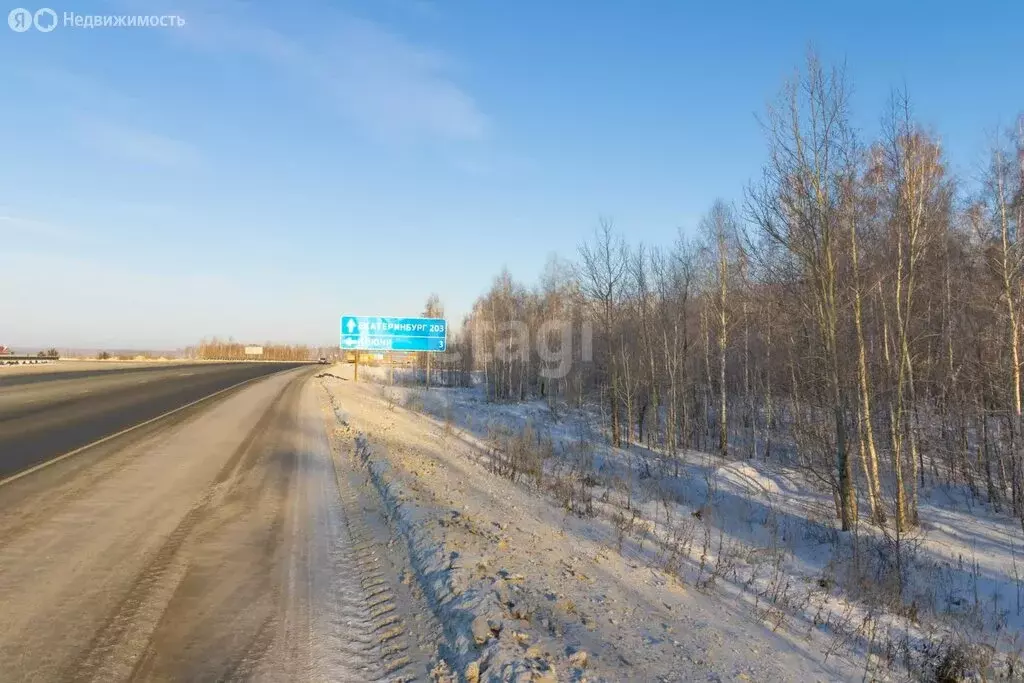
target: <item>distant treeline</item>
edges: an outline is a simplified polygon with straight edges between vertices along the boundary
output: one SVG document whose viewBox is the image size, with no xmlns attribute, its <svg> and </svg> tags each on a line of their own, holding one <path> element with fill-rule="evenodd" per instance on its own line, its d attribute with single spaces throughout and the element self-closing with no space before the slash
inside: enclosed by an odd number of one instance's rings
<svg viewBox="0 0 1024 683">
<path fill-rule="evenodd" d="M 305 361 L 314 359 L 315 349 L 305 345 L 290 345 L 266 343 L 262 344 L 263 354 L 259 356 L 247 356 L 245 352 L 246 347 L 256 345 L 240 343 L 230 340 L 224 341 L 214 338 L 210 340 L 202 340 L 197 346 L 191 346 L 186 349 L 186 357 L 194 359 L 213 360 L 241 360 L 252 359 L 282 361 Z"/>
</svg>

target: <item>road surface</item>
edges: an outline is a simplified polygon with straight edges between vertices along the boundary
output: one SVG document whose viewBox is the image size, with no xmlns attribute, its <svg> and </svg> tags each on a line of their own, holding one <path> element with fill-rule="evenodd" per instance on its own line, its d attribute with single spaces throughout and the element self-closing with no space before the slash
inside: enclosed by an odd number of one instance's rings
<svg viewBox="0 0 1024 683">
<path fill-rule="evenodd" d="M 150 369 L 177 367 L 182 365 L 215 364 L 220 363 L 216 361 L 172 360 L 160 361 L 116 361 L 60 360 L 37 364 L 6 365 L 0 355 L 0 386 L 8 386 L 18 382 L 23 382 L 25 376 L 62 374 L 66 377 L 93 375 L 114 372 L 152 370 Z M 30 378 L 26 381 L 36 381 Z"/>
<path fill-rule="evenodd" d="M 278 372 L 0 485 L 0 679 L 23 681 L 356 681 L 425 679 L 442 631 L 401 577 L 407 566 L 401 543 L 395 543 L 361 470 L 343 453 L 335 453 L 312 366 Z M 136 419 L 259 372 L 242 368 L 189 375 L 179 368 L 160 378 L 141 373 L 73 380 L 58 392 L 59 380 L 17 387 L 33 404 L 0 393 L 0 450 L 6 465 L 39 461 L 63 448 L 48 430 L 82 439 L 100 421 L 108 433 L 130 414 Z M 49 443 L 26 461 L 10 444 Z M 36 406 L 48 405 L 59 418 L 52 425 Z M 97 398 L 68 397 L 70 386 Z M 10 425 L 23 421 L 32 439 Z"/>
<path fill-rule="evenodd" d="M 255 363 L 239 364 L 223 363 L 87 371 L 83 372 L 31 374 L 0 377 L 0 480 L 107 436 L 185 405 L 215 392 L 255 378 L 298 367 L 298 364 Z"/>
</svg>

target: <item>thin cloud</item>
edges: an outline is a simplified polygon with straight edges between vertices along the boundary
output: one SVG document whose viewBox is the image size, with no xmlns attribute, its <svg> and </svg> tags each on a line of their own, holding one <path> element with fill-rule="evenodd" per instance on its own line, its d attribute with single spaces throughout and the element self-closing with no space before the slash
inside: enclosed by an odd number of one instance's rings
<svg viewBox="0 0 1024 683">
<path fill-rule="evenodd" d="M 67 122 L 68 128 L 76 139 L 91 150 L 137 163 L 161 166 L 193 166 L 200 162 L 202 156 L 197 148 L 189 143 L 147 130 L 131 122 L 151 119 L 141 98 L 126 94 L 103 81 L 66 68 L 48 65 L 19 65 L 10 69 L 0 67 L 8 75 L 18 79 L 28 87 L 58 94 Z"/>
<path fill-rule="evenodd" d="M 81 141 L 95 150 L 138 163 L 174 168 L 183 167 L 190 167 L 198 165 L 202 157 L 197 148 L 188 143 L 158 134 L 124 125 L 116 125 L 110 122 L 90 120 L 79 122 L 77 132 Z"/>
<path fill-rule="evenodd" d="M 366 126 L 403 135 L 425 133 L 458 140 L 479 140 L 486 136 L 489 124 L 473 98 L 446 75 L 452 66 L 447 57 L 436 51 L 422 49 L 370 22 L 348 19 L 340 27 L 339 49 L 320 57 L 329 69 L 326 80 L 333 88 L 334 94 L 348 111 Z"/>
<path fill-rule="evenodd" d="M 409 139 L 439 139 L 453 141 L 479 141 L 488 135 L 490 124 L 472 95 L 454 81 L 454 63 L 441 52 L 420 47 L 398 34 L 376 23 L 339 13 L 325 19 L 319 33 L 330 38 L 318 46 L 316 40 L 306 36 L 301 42 L 278 30 L 246 22 L 245 13 L 230 11 L 231 5 L 224 5 L 218 13 L 188 12 L 188 24 L 184 29 L 171 35 L 197 49 L 248 54 L 265 60 L 295 77 L 306 81 L 317 95 L 326 98 L 345 115 L 363 128 L 386 138 Z"/>
</svg>

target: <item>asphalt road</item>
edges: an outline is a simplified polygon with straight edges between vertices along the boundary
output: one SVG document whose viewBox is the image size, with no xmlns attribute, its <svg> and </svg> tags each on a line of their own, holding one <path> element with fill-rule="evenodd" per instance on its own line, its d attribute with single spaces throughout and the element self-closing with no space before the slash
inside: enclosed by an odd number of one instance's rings
<svg viewBox="0 0 1024 683">
<path fill-rule="evenodd" d="M 199 365 L 210 367 L 231 364 L 227 363 L 176 363 L 172 362 L 158 363 L 129 363 L 77 361 L 73 362 L 50 364 L 6 366 L 0 365 L 0 389 L 25 384 L 71 379 L 80 379 L 90 377 L 105 376 L 109 377 L 128 373 L 179 370 L 184 367 Z"/>
<path fill-rule="evenodd" d="M 0 480 L 222 390 L 253 379 L 295 368 L 302 364 L 266 363 L 227 363 L 210 365 L 200 364 L 78 372 L 44 373 L 0 378 Z"/>
<path fill-rule="evenodd" d="M 119 681 L 348 681 L 427 680 L 444 631 L 406 577 L 412 576 L 404 544 L 393 537 L 378 497 L 355 456 L 335 434 L 340 426 L 315 376 L 316 366 L 272 374 L 0 485 L 0 681 L 115 683 Z M 262 368 L 209 370 L 199 375 L 167 375 L 139 384 L 140 376 L 93 378 L 81 384 L 97 391 L 98 416 L 111 416 L 127 397 L 187 397 L 180 385 L 211 388 L 272 369 Z M 9 418 L 20 409 L 11 400 L 0 405 L 6 424 L 43 419 L 37 415 Z M 78 400 L 55 411 L 65 422 L 88 411 Z M 34 385 L 42 404 L 66 392 L 43 392 L 57 381 Z"/>
</svg>

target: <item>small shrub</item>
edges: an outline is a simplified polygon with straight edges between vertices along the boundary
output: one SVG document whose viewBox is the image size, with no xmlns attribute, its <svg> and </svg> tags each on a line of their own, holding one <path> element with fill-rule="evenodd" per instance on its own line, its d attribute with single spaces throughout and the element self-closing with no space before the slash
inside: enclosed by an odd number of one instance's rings
<svg viewBox="0 0 1024 683">
<path fill-rule="evenodd" d="M 936 644 L 929 644 L 925 653 L 925 679 L 937 683 L 960 683 L 966 680 L 969 672 L 974 663 L 973 658 L 967 648 L 959 643 L 942 641 Z"/>
<path fill-rule="evenodd" d="M 679 517 L 677 522 L 671 526 L 665 548 L 665 557 L 662 568 L 669 574 L 683 579 L 683 572 L 686 562 L 689 557 L 696 530 L 696 520 L 688 516 Z"/>
<path fill-rule="evenodd" d="M 532 423 L 528 422 L 518 433 L 506 425 L 492 425 L 488 432 L 489 462 L 491 471 L 514 482 L 518 481 L 524 476 L 538 487 L 543 485 L 545 463 L 554 456 L 554 444 L 552 438 L 535 430 Z"/>
<path fill-rule="evenodd" d="M 550 491 L 564 511 L 581 517 L 589 517 L 594 515 L 592 488 L 593 484 L 593 478 L 575 471 L 564 472 L 551 477 Z"/>
<path fill-rule="evenodd" d="M 554 471 L 550 487 L 553 494 L 565 511 L 581 516 L 594 516 L 592 489 L 597 483 L 593 473 L 594 463 L 594 446 L 589 440 L 581 438 L 566 445 L 558 462 L 567 465 L 568 472 Z"/>
<path fill-rule="evenodd" d="M 417 390 L 415 391 L 411 391 L 404 397 L 403 406 L 408 410 L 416 412 L 423 412 L 425 407 L 424 398 L 421 392 Z"/>
<path fill-rule="evenodd" d="M 630 507 L 623 509 L 617 509 L 612 516 L 612 523 L 616 533 L 617 550 L 621 554 L 626 536 L 632 533 L 640 513 L 636 508 Z"/>
</svg>

